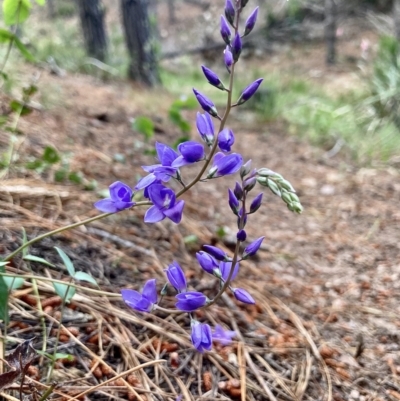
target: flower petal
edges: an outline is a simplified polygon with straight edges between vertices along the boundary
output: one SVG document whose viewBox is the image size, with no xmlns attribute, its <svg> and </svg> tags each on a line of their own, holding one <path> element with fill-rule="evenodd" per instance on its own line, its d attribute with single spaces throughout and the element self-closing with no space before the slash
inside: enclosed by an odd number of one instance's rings
<svg viewBox="0 0 400 401">
<path fill-rule="evenodd" d="M 108 198 L 97 201 L 94 205 L 94 207 L 102 212 L 107 213 L 114 213 L 119 211 L 116 206 L 113 200 L 109 198 Z"/>
<path fill-rule="evenodd" d="M 178 202 L 170 209 L 163 210 L 164 215 L 166 216 L 172 221 L 177 224 L 179 224 L 182 218 L 183 210 L 185 202 L 182 200 Z"/>
<path fill-rule="evenodd" d="M 155 206 L 151 206 L 146 212 L 144 218 L 144 222 L 147 223 L 155 223 L 161 221 L 165 218 L 165 216 L 160 210 L 160 209 Z"/>
</svg>

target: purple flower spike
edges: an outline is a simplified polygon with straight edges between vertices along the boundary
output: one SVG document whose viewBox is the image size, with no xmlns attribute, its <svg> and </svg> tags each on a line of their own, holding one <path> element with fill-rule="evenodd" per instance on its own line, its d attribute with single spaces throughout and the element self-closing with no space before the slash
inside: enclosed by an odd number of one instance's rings
<svg viewBox="0 0 400 401">
<path fill-rule="evenodd" d="M 155 223 L 161 221 L 166 217 L 168 217 L 172 221 L 177 224 L 181 221 L 184 204 L 184 200 L 176 202 L 176 198 L 175 194 L 172 189 L 164 187 L 163 185 L 157 184 L 152 184 L 148 189 L 148 193 L 149 197 L 153 204 L 146 212 L 144 219 L 145 223 Z"/>
<path fill-rule="evenodd" d="M 246 248 L 245 247 L 242 257 L 242 259 L 246 259 L 251 256 L 253 256 L 256 254 L 260 247 L 262 242 L 265 237 L 263 236 L 250 243 Z"/>
<path fill-rule="evenodd" d="M 214 156 L 213 165 L 208 174 L 208 178 L 214 178 L 227 175 L 233 174 L 237 172 L 240 168 L 242 164 L 243 160 L 242 156 L 239 154 L 233 153 L 225 156 L 223 153 L 219 152 Z"/>
<path fill-rule="evenodd" d="M 196 257 L 202 269 L 211 274 L 214 274 L 214 270 L 218 268 L 218 264 L 214 258 L 209 254 L 203 251 L 200 251 L 196 253 Z"/>
<path fill-rule="evenodd" d="M 246 231 L 242 229 L 237 232 L 237 240 L 241 242 L 244 242 L 246 240 L 247 236 L 247 235 Z"/>
<path fill-rule="evenodd" d="M 247 87 L 245 89 L 240 96 L 237 102 L 238 105 L 240 105 L 244 103 L 250 99 L 255 93 L 263 80 L 264 79 L 260 78 L 255 81 Z"/>
<path fill-rule="evenodd" d="M 224 90 L 225 88 L 223 84 L 219 78 L 217 74 L 210 69 L 202 65 L 201 67 L 206 78 L 210 84 L 218 88 L 219 89 Z"/>
<path fill-rule="evenodd" d="M 233 27 L 234 24 L 235 12 L 235 8 L 232 2 L 232 0 L 226 0 L 225 6 L 225 10 L 224 10 L 226 18 Z"/>
<path fill-rule="evenodd" d="M 226 66 L 229 73 L 230 73 L 230 69 L 233 63 L 233 56 L 231 51 L 229 47 L 228 45 L 224 51 L 224 62 Z"/>
<path fill-rule="evenodd" d="M 214 331 L 212 335 L 213 340 L 220 343 L 220 344 L 224 346 L 229 345 L 232 343 L 232 338 L 236 336 L 236 332 L 234 331 L 226 330 L 225 331 L 221 325 L 216 325 Z"/>
<path fill-rule="evenodd" d="M 211 350 L 212 346 L 212 335 L 210 326 L 207 324 L 203 324 L 196 321 L 192 322 L 191 336 L 191 340 L 194 346 L 198 351 L 202 353 L 205 351 Z"/>
<path fill-rule="evenodd" d="M 234 143 L 235 142 L 235 138 L 233 132 L 227 128 L 224 128 L 218 135 L 218 145 L 221 150 L 225 152 L 229 152 L 231 151 L 231 147 Z"/>
<path fill-rule="evenodd" d="M 110 198 L 103 199 L 99 201 L 97 201 L 94 205 L 95 208 L 105 213 L 113 213 L 118 212 L 131 207 L 135 204 L 132 201 L 133 191 L 129 186 L 119 181 L 117 181 L 109 186 Z"/>
<path fill-rule="evenodd" d="M 198 132 L 203 140 L 210 146 L 212 145 L 214 138 L 214 125 L 212 119 L 208 113 L 203 114 L 197 113 L 196 124 Z"/>
<path fill-rule="evenodd" d="M 192 141 L 187 141 L 178 145 L 178 149 L 182 156 L 178 156 L 173 162 L 171 166 L 177 168 L 185 165 L 194 163 L 204 159 L 205 155 L 204 148 L 200 143 Z"/>
<path fill-rule="evenodd" d="M 231 269 L 232 263 L 231 261 L 227 262 L 220 261 L 222 262 L 219 263 L 219 267 L 221 274 L 222 278 L 226 281 L 227 280 Z M 239 263 L 236 263 L 231 279 L 231 281 L 235 279 L 238 273 L 239 269 Z"/>
<path fill-rule="evenodd" d="M 222 37 L 224 41 L 227 45 L 230 45 L 231 35 L 231 31 L 228 24 L 226 20 L 223 16 L 221 16 L 220 23 L 220 32 Z"/>
<path fill-rule="evenodd" d="M 165 270 L 169 283 L 178 291 L 182 292 L 186 291 L 187 283 L 186 284 L 186 279 L 184 273 L 182 269 L 176 261 L 173 261 L 173 263 L 169 265 L 167 269 Z"/>
<path fill-rule="evenodd" d="M 216 108 L 213 102 L 205 96 L 195 89 L 193 89 L 193 91 L 200 105 L 203 109 L 205 111 L 214 117 L 218 117 L 217 109 Z"/>
<path fill-rule="evenodd" d="M 245 25 L 244 36 L 248 35 L 253 29 L 257 20 L 258 13 L 259 7 L 256 7 L 256 8 L 251 14 L 246 21 Z"/>
<path fill-rule="evenodd" d="M 192 312 L 199 308 L 203 307 L 207 302 L 207 297 L 200 292 L 191 291 L 189 292 L 185 292 L 175 295 L 178 301 L 175 306 L 182 311 L 187 312 Z"/>
<path fill-rule="evenodd" d="M 207 253 L 208 253 L 214 257 L 216 259 L 220 261 L 224 261 L 225 260 L 227 256 L 225 252 L 218 248 L 214 246 L 208 245 L 204 245 L 203 247 Z"/>
<path fill-rule="evenodd" d="M 235 289 L 233 291 L 235 298 L 241 302 L 249 304 L 255 304 L 255 300 L 252 297 L 246 290 L 239 288 Z"/>
<path fill-rule="evenodd" d="M 261 193 L 255 197 L 252 202 L 250 206 L 250 213 L 254 213 L 260 208 L 262 201 L 263 193 Z"/>
<path fill-rule="evenodd" d="M 129 289 L 125 289 L 121 290 L 121 294 L 124 301 L 128 306 L 136 310 L 144 312 L 150 312 L 157 301 L 156 279 L 151 279 L 146 282 L 143 288 L 142 295 L 137 291 Z"/>
<path fill-rule="evenodd" d="M 237 62 L 240 56 L 242 48 L 242 42 L 239 33 L 236 33 L 235 37 L 232 44 L 232 51 L 233 59 L 236 63 Z"/>
<path fill-rule="evenodd" d="M 231 189 L 228 189 L 228 202 L 231 209 L 234 214 L 236 215 L 238 214 L 239 206 L 239 202 L 234 193 Z"/>
</svg>

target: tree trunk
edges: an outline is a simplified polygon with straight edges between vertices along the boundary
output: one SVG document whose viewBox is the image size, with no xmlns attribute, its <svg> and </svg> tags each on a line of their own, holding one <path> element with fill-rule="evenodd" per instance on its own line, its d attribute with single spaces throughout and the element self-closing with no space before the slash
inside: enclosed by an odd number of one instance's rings
<svg viewBox="0 0 400 401">
<path fill-rule="evenodd" d="M 326 58 L 326 64 L 334 64 L 336 60 L 336 51 L 335 47 L 336 43 L 336 25 L 337 11 L 336 0 L 325 0 L 325 37 L 327 49 Z"/>
<path fill-rule="evenodd" d="M 393 17 L 394 21 L 395 35 L 398 41 L 400 41 L 400 0 L 394 0 L 393 5 Z"/>
<path fill-rule="evenodd" d="M 160 82 L 155 51 L 155 42 L 149 18 L 148 7 L 148 0 L 121 0 L 121 10 L 126 41 L 127 46 L 130 57 L 130 63 L 128 71 L 128 75 L 130 79 L 143 83 L 148 86 L 153 86 Z"/>
<path fill-rule="evenodd" d="M 80 18 L 87 54 L 99 60 L 104 61 L 107 53 L 107 40 L 104 22 L 104 9 L 100 0 L 77 0 L 79 7 Z"/>
<path fill-rule="evenodd" d="M 175 4 L 174 0 L 168 0 L 168 8 L 169 22 L 170 24 L 174 24 L 175 23 L 177 19 L 176 20 Z"/>
<path fill-rule="evenodd" d="M 50 19 L 54 19 L 56 16 L 56 11 L 55 7 L 54 0 L 47 0 L 47 10 L 48 16 Z"/>
</svg>

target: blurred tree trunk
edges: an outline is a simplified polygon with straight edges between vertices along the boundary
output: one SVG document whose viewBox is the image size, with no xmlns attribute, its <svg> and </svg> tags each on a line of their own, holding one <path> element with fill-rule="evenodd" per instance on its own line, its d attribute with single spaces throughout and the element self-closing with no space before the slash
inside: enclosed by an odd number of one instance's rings
<svg viewBox="0 0 400 401">
<path fill-rule="evenodd" d="M 48 16 L 51 20 L 52 19 L 56 17 L 56 12 L 54 0 L 47 0 L 47 10 Z"/>
<path fill-rule="evenodd" d="M 104 22 L 104 9 L 100 0 L 77 0 L 84 39 L 87 54 L 99 60 L 104 61 L 107 53 L 107 40 Z"/>
<path fill-rule="evenodd" d="M 174 24 L 176 21 L 175 3 L 175 1 L 173 0 L 168 0 L 168 6 L 169 22 L 170 24 Z"/>
<path fill-rule="evenodd" d="M 325 37 L 327 49 L 326 58 L 326 64 L 334 64 L 336 60 L 336 29 L 337 9 L 336 0 L 325 0 Z"/>
<path fill-rule="evenodd" d="M 395 31 L 395 35 L 398 41 L 400 41 L 400 0 L 394 0 L 393 5 L 393 15 Z"/>
<path fill-rule="evenodd" d="M 121 10 L 125 34 L 126 42 L 130 57 L 130 63 L 128 73 L 130 79 L 143 83 L 148 86 L 153 86 L 160 82 L 155 51 L 155 43 L 148 12 L 148 0 L 121 0 Z"/>
</svg>

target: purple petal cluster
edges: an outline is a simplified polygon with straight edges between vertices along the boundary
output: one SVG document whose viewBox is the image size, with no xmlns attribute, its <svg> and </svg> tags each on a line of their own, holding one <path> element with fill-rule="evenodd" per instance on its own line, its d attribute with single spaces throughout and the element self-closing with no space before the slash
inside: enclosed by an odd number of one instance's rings
<svg viewBox="0 0 400 401">
<path fill-rule="evenodd" d="M 220 32 L 222 37 L 224 41 L 227 45 L 230 45 L 231 35 L 231 31 L 228 24 L 226 20 L 223 16 L 221 16 L 220 23 Z"/>
<path fill-rule="evenodd" d="M 162 185 L 158 184 L 152 184 L 148 189 L 148 193 L 149 197 L 153 204 L 146 212 L 144 220 L 147 223 L 155 223 L 161 221 L 167 217 L 172 221 L 177 224 L 181 221 L 184 206 L 184 202 L 183 200 L 176 202 L 176 196 L 173 190 Z"/>
<path fill-rule="evenodd" d="M 258 13 L 259 7 L 256 7 L 256 8 L 251 14 L 246 21 L 245 25 L 244 36 L 248 35 L 253 29 L 257 20 Z"/>
<path fill-rule="evenodd" d="M 263 236 L 250 243 L 250 244 L 244 249 L 242 257 L 243 259 L 247 259 L 248 257 L 253 256 L 256 254 L 260 247 L 262 242 L 265 237 Z"/>
<path fill-rule="evenodd" d="M 233 291 L 235 298 L 241 302 L 249 304 L 255 304 L 255 300 L 253 298 L 246 290 L 239 288 L 235 289 L 233 289 Z"/>
<path fill-rule="evenodd" d="M 226 253 L 217 247 L 209 245 L 204 245 L 203 247 L 207 253 L 208 253 L 214 257 L 216 259 L 220 261 L 224 261 L 227 257 Z"/>
<path fill-rule="evenodd" d="M 255 93 L 263 80 L 264 79 L 260 78 L 255 81 L 244 89 L 237 102 L 238 105 L 240 105 L 244 103 L 250 99 Z"/>
<path fill-rule="evenodd" d="M 197 162 L 205 158 L 204 146 L 199 143 L 194 141 L 186 141 L 178 144 L 178 149 L 181 155 L 176 158 L 172 163 L 172 167 L 178 168 L 179 167 Z"/>
<path fill-rule="evenodd" d="M 229 73 L 230 73 L 230 69 L 233 63 L 233 56 L 229 46 L 228 45 L 224 51 L 224 62 Z"/>
<path fill-rule="evenodd" d="M 168 266 L 168 268 L 164 270 L 167 276 L 169 282 L 177 291 L 182 292 L 186 291 L 187 285 L 186 279 L 183 271 L 179 264 L 175 261 L 173 261 L 173 263 Z"/>
<path fill-rule="evenodd" d="M 157 303 L 157 299 L 156 280 L 152 279 L 146 282 L 141 293 L 137 291 L 129 289 L 125 289 L 121 290 L 121 294 L 124 301 L 128 306 L 136 310 L 143 312 L 149 312 L 153 309 L 153 305 Z"/>
<path fill-rule="evenodd" d="M 225 282 L 228 279 L 232 265 L 232 262 L 225 262 L 221 261 L 219 264 L 219 270 L 220 268 L 221 275 Z M 238 273 L 239 269 L 239 263 L 236 263 L 234 269 L 232 276 L 230 281 L 233 281 L 236 277 Z"/>
<path fill-rule="evenodd" d="M 235 8 L 233 3 L 232 0 L 226 0 L 225 6 L 225 10 L 224 10 L 226 18 L 232 26 L 234 25 L 235 13 Z"/>
<path fill-rule="evenodd" d="M 196 120 L 196 124 L 198 132 L 202 139 L 210 146 L 212 145 L 214 138 L 214 125 L 212 119 L 208 113 L 202 114 L 198 112 L 197 115 Z"/>
<path fill-rule="evenodd" d="M 95 208 L 105 213 L 113 213 L 118 212 L 131 207 L 135 204 L 132 202 L 133 192 L 131 188 L 127 185 L 119 181 L 117 181 L 109 186 L 110 197 L 98 201 L 94 204 Z"/>
<path fill-rule="evenodd" d="M 215 272 L 218 268 L 218 264 L 213 256 L 210 255 L 210 254 L 203 251 L 200 251 L 196 253 L 196 257 L 202 269 L 206 271 L 207 273 L 214 274 Z"/>
<path fill-rule="evenodd" d="M 200 105 L 203 109 L 205 111 L 214 117 L 218 117 L 218 113 L 216 108 L 213 102 L 208 98 L 195 89 L 193 89 L 194 95 L 195 93 L 196 98 Z"/>
<path fill-rule="evenodd" d="M 241 38 L 239 33 L 236 33 L 236 34 L 233 40 L 231 49 L 232 51 L 233 60 L 236 62 L 237 62 L 240 56 L 242 49 L 242 43 Z"/>
<path fill-rule="evenodd" d="M 233 133 L 231 129 L 225 128 L 218 134 L 218 145 L 221 151 L 226 152 L 230 152 L 231 148 L 235 141 L 235 138 Z"/>
<path fill-rule="evenodd" d="M 243 160 L 242 155 L 234 153 L 225 156 L 222 152 L 217 152 L 214 157 L 212 166 L 208 174 L 208 178 L 214 178 L 227 175 L 233 174 L 237 172 L 240 168 L 242 164 Z"/>
<path fill-rule="evenodd" d="M 192 324 L 191 336 L 191 340 L 194 346 L 198 351 L 202 353 L 205 351 L 211 350 L 212 346 L 212 335 L 210 326 L 207 324 L 203 324 L 194 320 Z"/>
<path fill-rule="evenodd" d="M 206 78 L 211 85 L 216 87 L 219 89 L 224 90 L 225 88 L 223 84 L 219 78 L 217 74 L 210 69 L 202 65 L 201 67 Z"/>
<path fill-rule="evenodd" d="M 212 334 L 212 339 L 217 342 L 224 346 L 229 345 L 232 343 L 232 338 L 236 336 L 236 332 L 234 331 L 226 330 L 225 331 L 221 325 L 216 325 L 214 330 Z"/>
<path fill-rule="evenodd" d="M 200 292 L 190 291 L 188 292 L 183 292 L 176 295 L 178 301 L 175 305 L 178 309 L 187 312 L 192 312 L 199 308 L 203 307 L 207 302 L 207 297 Z"/>
</svg>

